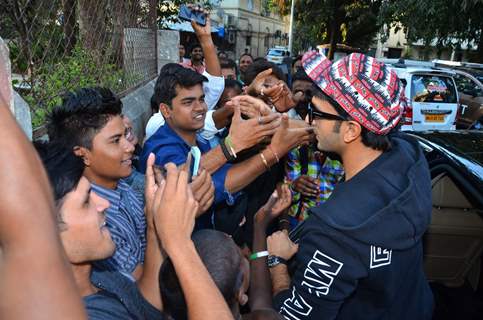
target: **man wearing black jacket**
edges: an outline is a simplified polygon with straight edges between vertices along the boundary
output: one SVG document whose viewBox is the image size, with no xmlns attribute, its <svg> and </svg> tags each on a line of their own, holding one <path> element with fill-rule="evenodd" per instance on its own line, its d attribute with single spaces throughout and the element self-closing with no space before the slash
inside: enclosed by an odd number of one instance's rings
<svg viewBox="0 0 483 320">
<path fill-rule="evenodd" d="M 288 276 L 287 267 L 277 259 L 272 259 L 271 268 L 276 305 L 286 319 L 431 319 L 433 307 L 433 298 L 423 270 L 422 236 L 430 223 L 431 211 L 431 188 L 429 171 L 423 153 L 416 142 L 397 134 L 397 127 L 405 102 L 402 85 L 393 70 L 372 58 L 359 54 L 353 54 L 333 63 L 317 52 L 308 52 L 303 59 L 304 69 L 321 90 L 314 94 L 307 119 L 315 126 L 319 150 L 340 155 L 345 171 L 345 181 L 338 184 L 328 201 L 312 210 L 301 233 L 298 252 L 296 258 L 298 264 L 292 282 Z M 269 254 L 287 259 L 292 246 L 281 243 L 288 240 L 279 234 L 268 239 Z"/>
</svg>

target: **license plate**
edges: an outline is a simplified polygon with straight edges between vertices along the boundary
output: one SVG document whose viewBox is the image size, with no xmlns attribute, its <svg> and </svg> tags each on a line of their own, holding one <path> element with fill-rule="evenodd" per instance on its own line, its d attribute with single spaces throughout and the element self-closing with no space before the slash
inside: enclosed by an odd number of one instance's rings
<svg viewBox="0 0 483 320">
<path fill-rule="evenodd" d="M 425 121 L 428 122 L 444 122 L 444 115 L 425 115 Z"/>
</svg>

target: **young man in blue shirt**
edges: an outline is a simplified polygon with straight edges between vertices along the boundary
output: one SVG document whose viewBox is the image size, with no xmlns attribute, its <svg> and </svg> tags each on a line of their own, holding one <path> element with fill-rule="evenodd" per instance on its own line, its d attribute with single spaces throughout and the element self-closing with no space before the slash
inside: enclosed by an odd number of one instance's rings
<svg viewBox="0 0 483 320">
<path fill-rule="evenodd" d="M 207 107 L 204 101 L 204 95 L 201 84 L 207 79 L 189 69 L 179 69 L 169 73 L 164 73 L 162 78 L 158 79 L 153 97 L 166 120 L 166 124 L 145 142 L 141 158 L 141 165 L 146 162 L 149 153 L 156 153 L 156 163 L 162 165 L 170 161 L 180 166 L 186 161 L 187 155 L 193 146 L 198 147 L 202 152 L 200 166 L 205 169 L 211 174 L 215 188 L 215 203 L 232 199 L 231 195 L 239 191 L 281 159 L 290 149 L 308 139 L 311 131 L 307 128 L 289 128 L 289 122 L 285 115 L 280 123 L 280 115 L 274 113 L 247 120 L 241 118 L 240 109 L 236 107 L 231 123 L 229 134 L 226 138 L 222 140 L 221 145 L 211 149 L 207 142 L 197 138 L 197 131 L 203 128 Z M 232 166 L 228 161 L 234 160 L 238 153 L 255 145 L 264 137 L 273 135 L 271 143 L 256 155 Z M 203 227 L 211 227 L 211 218 L 204 218 Z"/>
</svg>

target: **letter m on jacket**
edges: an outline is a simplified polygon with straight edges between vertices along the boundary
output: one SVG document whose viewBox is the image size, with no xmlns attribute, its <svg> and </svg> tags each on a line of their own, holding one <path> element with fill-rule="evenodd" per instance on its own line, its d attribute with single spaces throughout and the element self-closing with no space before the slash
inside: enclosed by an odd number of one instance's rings
<svg viewBox="0 0 483 320">
<path fill-rule="evenodd" d="M 318 298 L 321 295 L 328 295 L 330 287 L 334 280 L 334 278 L 340 271 L 343 265 L 344 264 L 324 254 L 318 250 L 316 250 L 306 268 L 304 274 L 304 279 L 301 284 L 312 294 L 316 294 Z"/>
</svg>

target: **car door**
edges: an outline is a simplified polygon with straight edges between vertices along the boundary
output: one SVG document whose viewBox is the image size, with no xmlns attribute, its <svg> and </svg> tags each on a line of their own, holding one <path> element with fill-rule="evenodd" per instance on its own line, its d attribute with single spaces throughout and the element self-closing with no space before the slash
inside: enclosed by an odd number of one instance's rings
<svg viewBox="0 0 483 320">
<path fill-rule="evenodd" d="M 471 78 L 471 77 L 461 73 L 459 73 L 454 77 L 458 90 L 460 99 L 461 109 L 460 115 L 457 120 L 457 124 L 458 128 L 463 128 L 465 129 L 469 127 L 483 116 L 483 85 L 482 85 Z"/>
<path fill-rule="evenodd" d="M 432 130 L 450 130 L 455 129 L 455 121 L 458 109 L 458 98 L 455 83 L 451 76 L 442 74 L 422 73 L 416 73 L 411 75 L 411 101 L 413 116 L 413 130 L 417 131 Z"/>
</svg>

